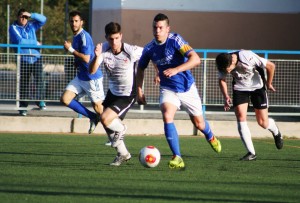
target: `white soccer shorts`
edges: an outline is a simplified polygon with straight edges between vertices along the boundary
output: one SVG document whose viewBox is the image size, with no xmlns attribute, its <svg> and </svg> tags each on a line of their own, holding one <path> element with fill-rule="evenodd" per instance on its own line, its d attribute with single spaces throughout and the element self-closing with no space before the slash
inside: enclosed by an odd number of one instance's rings
<svg viewBox="0 0 300 203">
<path fill-rule="evenodd" d="M 190 115 L 197 116 L 203 115 L 201 98 L 200 97 L 197 89 L 195 83 L 191 86 L 191 87 L 189 91 L 182 93 L 177 93 L 167 89 L 161 88 L 160 89 L 160 105 L 166 102 L 170 103 L 174 105 L 180 110 L 181 105 L 185 111 Z"/>
<path fill-rule="evenodd" d="M 90 98 L 91 101 L 95 103 L 101 101 L 103 101 L 105 97 L 103 87 L 103 79 L 102 77 L 98 79 L 94 80 L 86 81 L 80 80 L 77 76 L 67 85 L 66 90 L 67 90 L 71 91 L 78 95 L 79 99 L 80 98 L 86 95 Z"/>
</svg>

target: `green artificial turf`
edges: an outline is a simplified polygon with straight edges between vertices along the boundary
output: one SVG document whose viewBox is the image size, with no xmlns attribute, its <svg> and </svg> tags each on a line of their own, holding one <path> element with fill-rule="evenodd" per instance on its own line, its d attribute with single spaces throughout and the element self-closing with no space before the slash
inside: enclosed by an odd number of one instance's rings
<svg viewBox="0 0 300 203">
<path fill-rule="evenodd" d="M 114 158 L 116 153 L 114 149 L 103 144 L 108 140 L 105 136 L 25 134 L 0 134 L 0 202 L 105 202 L 131 203 L 140 202 L 254 202 L 299 202 L 300 198 L 300 140 L 292 139 L 286 139 L 282 150 L 276 150 L 273 139 L 255 139 L 254 143 L 257 154 L 257 160 L 248 162 L 239 160 L 246 152 L 239 138 L 221 138 L 222 150 L 220 154 L 215 153 L 207 143 L 203 137 L 195 136 L 180 137 L 181 150 L 186 166 L 186 171 L 169 169 L 167 164 L 172 156 L 164 136 L 126 136 L 126 142 L 127 146 L 132 155 L 132 159 L 127 163 L 118 167 L 108 165 Z M 162 157 L 160 164 L 155 168 L 144 168 L 138 161 L 139 150 L 146 145 L 154 145 L 160 150 Z"/>
</svg>

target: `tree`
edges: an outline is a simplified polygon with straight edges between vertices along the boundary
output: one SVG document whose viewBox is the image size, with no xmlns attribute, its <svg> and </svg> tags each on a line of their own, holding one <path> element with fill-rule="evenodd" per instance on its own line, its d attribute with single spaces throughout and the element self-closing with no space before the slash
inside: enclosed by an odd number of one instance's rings
<svg viewBox="0 0 300 203">
<path fill-rule="evenodd" d="M 85 29 L 88 30 L 89 20 L 89 0 L 44 0 L 43 10 L 43 14 L 47 17 L 47 23 L 43 26 L 42 31 L 42 44 L 47 45 L 62 45 L 65 39 L 72 39 L 72 34 L 68 22 L 68 12 L 72 10 L 77 10 L 81 11 L 85 19 Z M 7 9 L 7 5 L 10 5 L 10 16 L 9 25 L 13 23 L 16 19 L 16 14 L 20 8 L 25 8 L 32 12 L 41 13 L 41 0 L 20 0 L 17 2 L 14 0 L 0 0 L 0 25 L 7 25 L 8 14 Z M 3 26 L 0 29 L 0 33 L 1 39 L 0 43 L 7 43 L 7 26 Z M 49 53 L 53 52 L 53 50 L 44 50 L 43 53 Z M 38 40 L 40 37 L 40 32 L 37 33 Z M 65 53 L 62 49 L 59 53 Z M 0 49 L 1 53 L 4 51 Z M 54 51 L 57 53 L 57 50 Z"/>
</svg>

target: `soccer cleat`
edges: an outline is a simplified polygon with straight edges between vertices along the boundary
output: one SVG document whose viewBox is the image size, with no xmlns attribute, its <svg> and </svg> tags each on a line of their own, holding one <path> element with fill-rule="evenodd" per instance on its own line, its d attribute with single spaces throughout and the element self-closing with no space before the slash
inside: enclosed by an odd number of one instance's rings
<svg viewBox="0 0 300 203">
<path fill-rule="evenodd" d="M 278 134 L 277 135 L 273 135 L 275 143 L 277 149 L 282 149 L 283 147 L 283 139 L 281 134 L 278 130 Z"/>
<path fill-rule="evenodd" d="M 176 155 L 175 155 L 171 158 L 173 159 L 169 161 L 169 168 L 174 169 L 184 169 L 185 167 L 185 165 L 182 158 L 180 156 Z"/>
<path fill-rule="evenodd" d="M 27 110 L 20 110 L 19 113 L 19 115 L 23 116 L 27 116 Z"/>
<path fill-rule="evenodd" d="M 249 151 L 246 155 L 239 159 L 242 161 L 249 161 L 256 160 L 257 156 L 256 158 L 256 155 L 255 155 L 250 152 Z"/>
<path fill-rule="evenodd" d="M 114 147 L 118 147 L 116 146 L 120 145 L 124 138 L 125 132 L 126 134 L 127 126 L 124 124 L 123 123 L 124 129 L 124 130 L 120 132 L 115 132 L 114 136 L 111 142 L 112 143 L 111 146 Z"/>
<path fill-rule="evenodd" d="M 125 155 L 121 155 L 118 153 L 113 162 L 109 164 L 112 166 L 119 166 L 123 163 L 129 161 L 131 158 L 131 154 L 129 153 Z"/>
<path fill-rule="evenodd" d="M 105 146 L 111 146 L 113 144 L 109 141 L 108 140 L 105 144 Z"/>
<path fill-rule="evenodd" d="M 92 120 L 91 118 L 90 123 L 90 127 L 88 131 L 88 134 L 92 134 L 94 131 L 96 127 L 99 122 L 100 119 L 98 115 L 97 115 L 95 119 Z"/>
<path fill-rule="evenodd" d="M 215 152 L 220 153 L 222 148 L 221 147 L 221 143 L 214 135 L 212 139 L 208 141 L 211 146 Z"/>
</svg>

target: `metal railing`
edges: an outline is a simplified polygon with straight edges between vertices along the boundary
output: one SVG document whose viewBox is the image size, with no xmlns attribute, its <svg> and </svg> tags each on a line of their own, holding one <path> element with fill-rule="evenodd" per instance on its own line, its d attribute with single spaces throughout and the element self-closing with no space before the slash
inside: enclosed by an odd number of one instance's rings
<svg viewBox="0 0 300 203">
<path fill-rule="evenodd" d="M 259 54 L 263 54 L 263 57 L 268 58 L 270 54 L 287 55 L 294 55 L 299 56 L 299 59 L 268 59 L 276 64 L 276 70 L 273 85 L 277 91 L 269 94 L 270 102 L 270 106 L 279 107 L 300 107 L 300 51 L 259 50 L 253 50 Z M 38 89 L 44 88 L 45 96 L 43 99 L 47 102 L 59 102 L 61 94 L 70 80 L 75 76 L 76 72 L 73 66 L 73 56 L 68 54 L 42 54 L 42 67 L 43 80 L 42 87 L 38 87 L 34 79 L 30 79 L 30 87 L 27 92 L 29 96 L 26 100 L 31 101 L 36 101 Z M 22 45 L 0 44 L 0 101 L 9 101 L 16 102 L 17 109 L 20 98 L 20 69 L 21 59 L 20 49 L 26 47 L 44 49 L 54 49 L 63 50 L 63 46 L 46 45 L 36 46 Z M 203 107 L 205 111 L 206 106 L 223 106 L 223 99 L 218 84 L 217 73 L 214 58 L 209 58 L 208 55 L 223 52 L 228 52 L 234 50 L 199 49 L 194 50 L 201 56 L 202 62 L 200 66 L 192 70 L 196 83 L 198 89 L 203 101 Z M 145 82 L 144 89 L 148 104 L 158 104 L 159 100 L 159 88 L 153 84 L 154 73 L 151 62 L 145 73 Z M 108 87 L 107 80 L 105 76 L 105 72 L 103 69 L 104 75 L 104 90 L 106 91 Z M 16 49 L 16 53 L 11 53 L 10 48 Z M 88 102 L 88 98 L 83 98 L 82 102 Z M 228 85 L 230 86 L 231 81 L 229 78 Z M 231 91 L 229 87 L 229 93 Z"/>
</svg>

